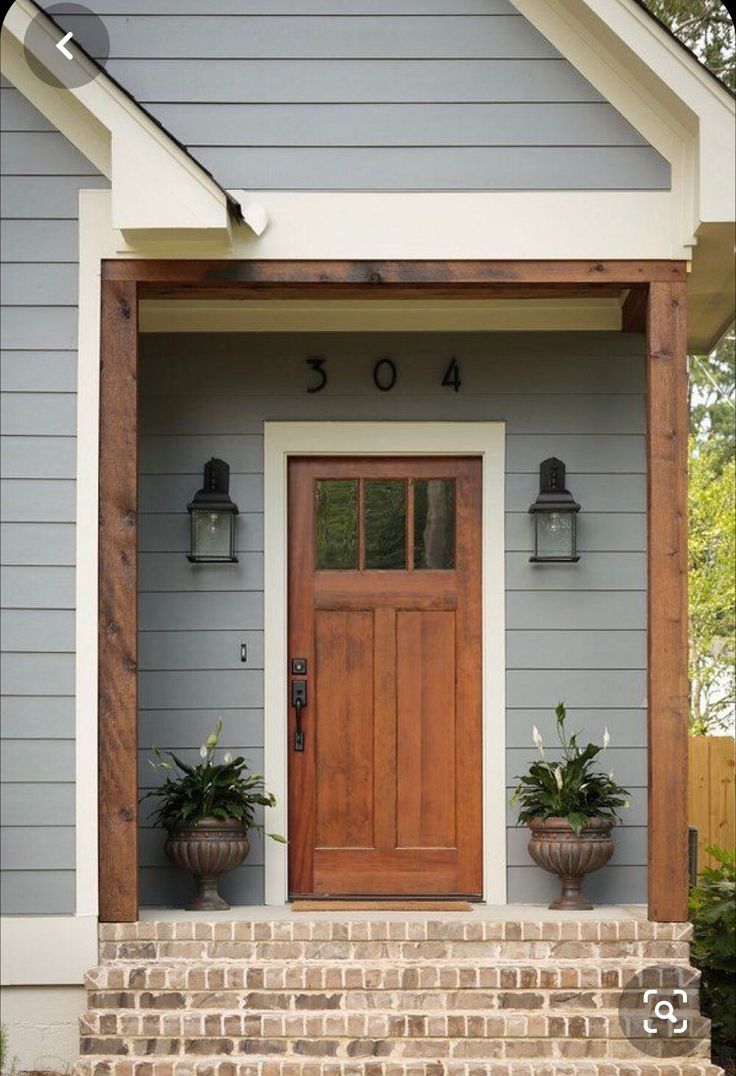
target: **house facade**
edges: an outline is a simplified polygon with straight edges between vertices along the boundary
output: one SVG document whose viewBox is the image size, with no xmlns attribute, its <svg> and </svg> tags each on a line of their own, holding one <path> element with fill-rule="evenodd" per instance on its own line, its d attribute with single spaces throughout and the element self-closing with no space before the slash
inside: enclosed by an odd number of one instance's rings
<svg viewBox="0 0 736 1076">
<path fill-rule="evenodd" d="M 547 905 L 557 881 L 532 863 L 508 796 L 534 754 L 534 727 L 555 758 L 555 703 L 565 701 L 573 725 L 596 742 L 609 730 L 608 764 L 630 793 L 613 860 L 586 883 L 596 905 L 645 905 L 652 923 L 687 919 L 686 352 L 709 349 L 733 320 L 733 98 L 634 0 L 368 0 L 198 5 L 94 0 L 89 9 L 43 12 L 29 0 L 16 0 L 3 23 L 3 775 L 2 800 L 3 998 L 25 1067 L 48 1055 L 74 1060 L 84 970 L 98 963 L 98 924 L 132 924 L 188 901 L 187 879 L 169 863 L 143 796 L 160 777 L 147 763 L 154 745 L 192 761 L 220 717 L 222 747 L 244 755 L 278 798 L 264 822 L 289 844 L 254 838 L 246 863 L 223 879 L 222 892 L 236 909 L 323 897 L 460 898 L 487 906 Z M 234 561 L 193 564 L 188 509 L 211 458 L 227 462 L 235 505 Z M 561 460 L 578 510 L 576 559 L 535 560 L 535 515 L 542 463 Z M 59 32 L 72 34 L 72 59 L 58 58 Z"/>
</svg>

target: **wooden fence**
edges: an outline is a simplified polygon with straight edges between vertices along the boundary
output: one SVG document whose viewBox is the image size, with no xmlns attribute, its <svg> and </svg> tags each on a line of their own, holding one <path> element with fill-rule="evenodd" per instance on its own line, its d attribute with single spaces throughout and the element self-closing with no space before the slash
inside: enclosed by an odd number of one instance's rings
<svg viewBox="0 0 736 1076">
<path fill-rule="evenodd" d="M 696 736 L 689 739 L 689 825 L 698 829 L 698 871 L 714 863 L 704 850 L 712 844 L 732 850 L 736 844 L 736 762 L 733 737 Z"/>
</svg>

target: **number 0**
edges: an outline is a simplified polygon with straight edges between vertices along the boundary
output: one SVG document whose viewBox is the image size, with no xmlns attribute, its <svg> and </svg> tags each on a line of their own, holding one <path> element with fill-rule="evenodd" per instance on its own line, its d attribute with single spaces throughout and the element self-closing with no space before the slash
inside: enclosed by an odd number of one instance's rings
<svg viewBox="0 0 736 1076">
<path fill-rule="evenodd" d="M 389 358 L 382 358 L 375 364 L 373 374 L 374 383 L 379 390 L 384 392 L 389 391 L 394 387 L 397 379 L 397 369 L 393 360 Z"/>
<path fill-rule="evenodd" d="M 446 370 L 441 385 L 448 387 L 452 387 L 455 392 L 458 392 L 462 383 L 460 377 L 460 369 L 456 359 L 452 358 Z"/>
</svg>

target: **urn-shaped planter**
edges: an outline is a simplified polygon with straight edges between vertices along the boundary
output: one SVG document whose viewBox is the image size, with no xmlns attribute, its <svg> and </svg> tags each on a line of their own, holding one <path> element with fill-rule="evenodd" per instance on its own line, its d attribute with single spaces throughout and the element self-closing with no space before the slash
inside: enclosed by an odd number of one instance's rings
<svg viewBox="0 0 736 1076">
<path fill-rule="evenodd" d="M 583 878 L 588 874 L 603 867 L 612 857 L 614 850 L 614 843 L 610 836 L 613 823 L 609 820 L 592 818 L 587 821 L 577 835 L 566 818 L 546 818 L 535 818 L 529 823 L 532 833 L 528 846 L 531 857 L 540 867 L 560 877 L 562 886 L 560 895 L 548 906 L 552 909 L 573 910 L 590 910 L 593 906 L 584 895 L 581 889 Z"/>
<path fill-rule="evenodd" d="M 219 876 L 241 865 L 249 853 L 248 829 L 241 821 L 204 818 L 192 823 L 181 822 L 174 825 L 170 831 L 165 843 L 165 851 L 174 864 L 195 876 L 196 892 L 193 902 L 187 906 L 187 910 L 200 911 L 227 910 L 230 906 L 220 895 L 218 889 Z"/>
</svg>

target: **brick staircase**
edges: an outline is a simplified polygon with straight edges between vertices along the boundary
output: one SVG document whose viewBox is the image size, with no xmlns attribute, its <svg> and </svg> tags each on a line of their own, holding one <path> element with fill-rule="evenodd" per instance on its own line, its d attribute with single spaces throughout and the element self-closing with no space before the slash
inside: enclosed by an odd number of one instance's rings
<svg viewBox="0 0 736 1076">
<path fill-rule="evenodd" d="M 270 921 L 160 922 L 108 925 L 101 927 L 100 965 L 87 973 L 88 1011 L 81 1017 L 81 1052 L 74 1076 L 561 1076 L 715 1076 L 722 1071 L 709 1062 L 709 1025 L 696 1012 L 690 1013 L 689 1056 L 657 1060 L 640 1051 L 623 1033 L 617 1012 L 622 988 L 644 965 L 678 965 L 688 983 L 697 984 L 697 973 L 688 967 L 688 924 L 652 924 L 638 918 L 492 922 L 472 913 L 442 920 L 418 916 L 359 920 L 291 917 Z"/>
</svg>

